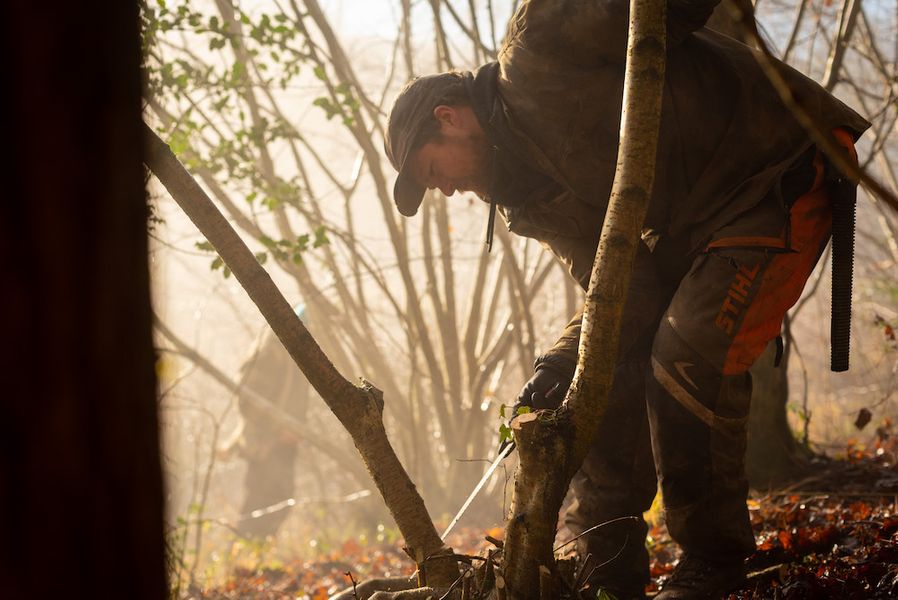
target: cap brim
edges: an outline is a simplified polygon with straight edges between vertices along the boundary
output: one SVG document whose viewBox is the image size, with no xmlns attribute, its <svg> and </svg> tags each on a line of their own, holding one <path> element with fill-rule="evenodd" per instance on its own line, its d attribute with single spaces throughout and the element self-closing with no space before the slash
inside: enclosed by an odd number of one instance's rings
<svg viewBox="0 0 898 600">
<path fill-rule="evenodd" d="M 394 186 L 394 200 L 400 213 L 406 217 L 410 217 L 416 214 L 426 192 L 426 188 L 417 183 L 409 173 L 400 171 Z"/>
</svg>

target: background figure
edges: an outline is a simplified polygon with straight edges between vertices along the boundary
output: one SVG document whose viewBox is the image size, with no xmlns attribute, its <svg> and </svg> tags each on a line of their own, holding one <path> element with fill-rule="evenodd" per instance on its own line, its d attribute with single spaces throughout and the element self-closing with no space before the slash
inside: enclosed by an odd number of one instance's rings
<svg viewBox="0 0 898 600">
<path fill-rule="evenodd" d="M 245 493 L 238 530 L 247 537 L 262 537 L 273 535 L 288 516 L 295 491 L 297 449 L 298 439 L 287 428 L 279 425 L 277 417 L 261 409 L 258 403 L 247 399 L 252 395 L 264 399 L 298 419 L 302 418 L 308 406 L 310 384 L 297 368 L 276 336 L 268 330 L 256 349 L 241 368 L 239 406 L 244 423 L 236 444 L 247 463 L 244 485 Z M 297 305 L 296 312 L 302 319 L 305 306 Z"/>
</svg>

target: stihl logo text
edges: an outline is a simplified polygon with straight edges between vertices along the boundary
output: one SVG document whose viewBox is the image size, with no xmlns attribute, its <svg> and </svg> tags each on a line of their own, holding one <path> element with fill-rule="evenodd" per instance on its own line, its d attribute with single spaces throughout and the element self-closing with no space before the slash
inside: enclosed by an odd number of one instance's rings
<svg viewBox="0 0 898 600">
<path fill-rule="evenodd" d="M 715 321 L 716 326 L 731 336 L 741 313 L 745 307 L 751 286 L 760 269 L 760 263 L 752 267 L 741 265 L 735 278 L 728 289 L 727 295 L 720 308 Z"/>
</svg>

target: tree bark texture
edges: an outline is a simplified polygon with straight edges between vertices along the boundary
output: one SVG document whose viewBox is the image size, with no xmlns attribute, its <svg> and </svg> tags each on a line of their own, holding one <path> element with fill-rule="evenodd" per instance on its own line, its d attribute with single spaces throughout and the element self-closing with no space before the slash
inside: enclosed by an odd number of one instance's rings
<svg viewBox="0 0 898 600">
<path fill-rule="evenodd" d="M 193 222 L 213 246 L 260 311 L 302 372 L 350 434 L 416 562 L 427 561 L 423 566 L 428 585 L 449 586 L 459 574 L 452 558 L 429 558 L 452 553 L 442 544 L 421 498 L 396 455 L 386 435 L 382 421 L 383 394 L 366 381 L 360 386 L 353 385 L 339 374 L 257 260 L 203 190 L 160 138 L 145 125 L 148 144 L 146 163 Z"/>
<path fill-rule="evenodd" d="M 0 313 L 2 317 L 0 367 L 3 390 L 0 409 L 0 509 L 4 542 L 0 548 L 0 596 L 7 598 L 121 597 L 160 600 L 168 597 L 163 519 L 164 501 L 158 430 L 155 366 L 151 329 L 146 200 L 142 152 L 140 51 L 137 2 L 104 2 L 100 13 L 77 3 L 11 0 L 0 7 L 0 62 L 6 81 L 0 117 L 7 155 L 0 168 L 6 199 L 0 203 Z"/>
<path fill-rule="evenodd" d="M 520 466 L 515 480 L 513 514 L 507 525 L 503 570 L 510 598 L 538 598 L 540 586 L 540 567 L 554 568 L 552 549 L 558 512 L 572 477 L 583 461 L 598 423 L 604 413 L 616 363 L 621 317 L 632 265 L 652 190 L 665 68 L 666 34 L 666 2 L 662 0 L 631 0 L 629 33 L 618 161 L 608 209 L 604 221 L 586 300 L 577 369 L 570 390 L 560 409 L 517 418 L 514 424 L 515 437 L 520 449 Z"/>
</svg>

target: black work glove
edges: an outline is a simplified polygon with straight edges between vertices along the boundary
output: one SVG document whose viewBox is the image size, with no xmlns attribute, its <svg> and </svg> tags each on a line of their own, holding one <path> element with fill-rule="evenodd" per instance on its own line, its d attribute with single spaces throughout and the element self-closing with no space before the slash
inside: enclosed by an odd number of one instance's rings
<svg viewBox="0 0 898 600">
<path fill-rule="evenodd" d="M 510 413 L 504 413 L 508 421 L 508 425 L 503 424 L 500 428 L 502 442 L 499 447 L 499 455 L 503 452 L 508 445 L 513 445 L 510 428 L 510 423 L 518 414 L 519 409 L 527 407 L 533 410 L 557 408 L 564 399 L 573 377 L 574 365 L 563 359 L 541 357 L 537 361 L 535 373 L 523 387 L 515 400 Z"/>
<path fill-rule="evenodd" d="M 517 415 L 518 409 L 525 406 L 535 410 L 557 408 L 563 400 L 571 383 L 570 377 L 553 368 L 545 366 L 539 366 L 533 376 L 523 387 L 515 401 L 510 419 Z"/>
</svg>

